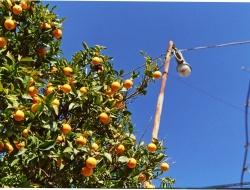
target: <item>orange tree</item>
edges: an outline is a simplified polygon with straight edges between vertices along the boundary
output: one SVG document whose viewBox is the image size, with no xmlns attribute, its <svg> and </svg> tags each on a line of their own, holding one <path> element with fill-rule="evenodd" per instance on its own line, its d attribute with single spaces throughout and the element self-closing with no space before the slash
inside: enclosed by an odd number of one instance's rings
<svg viewBox="0 0 250 190">
<path fill-rule="evenodd" d="M 162 187 L 170 187 L 175 181 L 169 177 L 160 179 L 161 174 L 168 169 L 169 165 L 165 163 L 161 166 L 167 157 L 163 143 L 153 138 L 154 145 L 147 146 L 141 140 L 137 143 L 134 133 L 134 128 L 130 118 L 131 113 L 127 108 L 126 103 L 141 95 L 145 94 L 149 82 L 154 82 L 153 72 L 158 70 L 158 65 L 151 58 L 142 52 L 146 62 L 144 70 L 143 80 L 136 86 L 132 83 L 140 74 L 132 72 L 129 78 L 125 78 L 123 69 L 119 72 L 113 69 L 112 58 L 102 54 L 103 46 L 88 47 L 86 43 L 82 43 L 84 48 L 72 56 L 72 61 L 59 57 L 62 53 L 60 46 L 62 38 L 62 22 L 66 19 L 60 18 L 54 13 L 54 8 L 50 9 L 41 2 L 25 0 L 2 0 L 0 8 L 0 125 L 0 150 L 1 154 L 0 165 L 0 187 L 103 187 L 124 188 L 155 187 L 150 183 L 155 179 L 159 179 Z"/>
</svg>

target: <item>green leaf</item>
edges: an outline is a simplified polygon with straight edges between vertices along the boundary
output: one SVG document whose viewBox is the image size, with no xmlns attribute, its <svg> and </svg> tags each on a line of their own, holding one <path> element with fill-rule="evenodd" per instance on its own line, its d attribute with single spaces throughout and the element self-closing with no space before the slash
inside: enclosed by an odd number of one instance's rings
<svg viewBox="0 0 250 190">
<path fill-rule="evenodd" d="M 3 90 L 3 86 L 1 82 L 0 83 L 0 92 L 4 91 Z"/>
<path fill-rule="evenodd" d="M 4 129 L 5 128 L 4 125 L 0 123 L 0 131 Z"/>
<path fill-rule="evenodd" d="M 13 62 L 11 63 L 15 63 L 15 59 L 13 55 L 9 52 L 7 52 L 6 57 L 7 57 Z"/>
<path fill-rule="evenodd" d="M 50 129 L 50 125 L 48 124 L 43 126 L 41 127 L 43 128 Z"/>
<path fill-rule="evenodd" d="M 56 114 L 57 116 L 58 114 L 58 106 L 56 105 L 52 105 L 53 108 Z"/>
<path fill-rule="evenodd" d="M 73 152 L 73 149 L 70 147 L 66 147 L 63 152 L 64 153 L 69 152 Z"/>
<path fill-rule="evenodd" d="M 65 18 L 61 18 L 60 21 L 61 22 L 65 21 L 67 19 Z"/>
<path fill-rule="evenodd" d="M 73 151 L 76 156 L 80 151 L 75 148 L 74 147 Z"/>
<path fill-rule="evenodd" d="M 24 78 L 23 82 L 22 82 L 24 86 L 27 86 L 30 81 L 30 76 L 28 75 L 27 74 Z"/>
<path fill-rule="evenodd" d="M 122 70 L 124 69 L 120 70 L 120 75 L 121 77 L 124 73 L 124 70 Z"/>
<path fill-rule="evenodd" d="M 129 133 L 130 134 L 134 133 L 133 132 L 134 127 L 133 126 L 131 123 L 128 123 L 129 127 L 128 125 Z"/>
<path fill-rule="evenodd" d="M 52 92 L 52 93 L 48 95 L 46 99 L 46 103 L 47 105 L 51 103 L 56 97 L 56 92 Z"/>
<path fill-rule="evenodd" d="M 118 159 L 118 161 L 123 163 L 128 162 L 129 158 L 125 156 L 120 156 Z"/>
<path fill-rule="evenodd" d="M 77 104 L 73 102 L 71 103 L 70 104 L 68 110 L 69 111 L 73 108 L 75 108 L 73 107 Z"/>
<path fill-rule="evenodd" d="M 82 42 L 82 44 L 85 50 L 88 51 L 89 49 L 86 43 L 84 42 Z"/>
<path fill-rule="evenodd" d="M 45 16 L 45 19 L 49 19 L 56 18 L 56 15 L 52 14 L 49 14 Z"/>
<path fill-rule="evenodd" d="M 55 11 L 54 10 L 57 6 L 56 5 L 52 7 L 51 12 Z"/>
<path fill-rule="evenodd" d="M 99 91 L 102 87 L 103 86 L 96 86 L 92 89 L 95 91 Z"/>
<path fill-rule="evenodd" d="M 162 159 L 166 156 L 162 153 L 159 153 L 156 158 L 157 159 L 154 159 L 155 162 L 159 162 L 163 160 Z"/>
<path fill-rule="evenodd" d="M 112 161 L 112 159 L 111 154 L 110 154 L 106 152 L 105 151 L 104 155 L 111 163 Z"/>
<path fill-rule="evenodd" d="M 133 145 L 134 144 L 133 140 L 129 137 L 125 137 L 123 141 L 123 144 L 126 145 Z"/>
<path fill-rule="evenodd" d="M 27 57 L 26 57 L 25 58 L 21 58 L 20 61 L 32 62 L 36 61 L 31 58 Z"/>
<path fill-rule="evenodd" d="M 11 164 L 11 166 L 14 166 L 19 160 L 19 158 L 15 159 Z"/>
<path fill-rule="evenodd" d="M 31 94 L 25 93 L 23 95 L 22 93 L 22 98 L 25 99 L 31 99 L 33 98 L 29 95 Z"/>
<path fill-rule="evenodd" d="M 125 116 L 129 116 L 133 114 L 132 113 L 126 110 L 124 111 L 123 112 L 124 117 Z"/>
<path fill-rule="evenodd" d="M 45 142 L 41 144 L 40 143 L 39 149 L 42 150 L 49 150 L 53 148 L 55 146 L 56 142 L 57 141 L 51 140 L 46 142 Z"/>
<path fill-rule="evenodd" d="M 9 100 L 13 101 L 18 100 L 18 97 L 15 95 L 6 95 L 6 98 Z"/>
<path fill-rule="evenodd" d="M 23 148 L 18 152 L 17 156 L 20 155 L 24 154 L 28 149 L 24 148 Z"/>
</svg>

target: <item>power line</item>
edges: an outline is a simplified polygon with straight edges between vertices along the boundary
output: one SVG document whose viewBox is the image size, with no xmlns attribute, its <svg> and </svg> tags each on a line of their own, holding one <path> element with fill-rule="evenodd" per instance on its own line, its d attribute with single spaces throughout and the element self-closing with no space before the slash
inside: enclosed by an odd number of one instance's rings
<svg viewBox="0 0 250 190">
<path fill-rule="evenodd" d="M 243 180 L 245 171 L 247 170 L 246 163 L 248 151 L 249 142 L 248 137 L 248 108 L 249 104 L 250 88 L 250 80 L 249 83 L 247 95 L 246 99 L 245 112 L 245 131 L 246 139 L 245 152 L 244 156 L 243 165 L 241 176 L 241 184 L 243 184 Z M 242 185 L 241 186 L 242 188 Z"/>
<path fill-rule="evenodd" d="M 220 44 L 211 46 L 204 46 L 192 48 L 188 48 L 180 50 L 178 51 L 185 52 L 183 51 L 198 50 L 203 49 L 214 48 L 227 46 L 236 45 L 245 44 L 250 43 L 250 39 L 249 41 L 235 42 L 228 43 L 224 44 Z M 131 72 L 137 70 L 141 68 L 145 65 L 145 63 L 141 65 L 131 71 L 124 74 L 123 76 L 125 76 L 131 73 L 133 73 Z M 153 61 L 160 58 L 160 57 L 165 56 L 166 56 L 166 53 L 162 53 L 162 54 L 154 58 Z"/>
<path fill-rule="evenodd" d="M 221 99 L 217 98 L 217 97 L 210 94 L 190 84 L 181 80 L 176 77 L 175 78 L 172 74 L 171 76 L 168 72 L 168 75 L 185 84 L 203 93 L 204 94 L 205 94 L 213 98 L 214 99 L 215 99 L 227 105 L 232 107 L 245 113 L 246 113 L 244 110 L 237 107 Z M 248 112 L 247 114 L 249 114 Z"/>
<path fill-rule="evenodd" d="M 210 48 L 214 48 L 228 46 L 234 45 L 245 44 L 250 43 L 250 41 L 245 41 L 241 42 L 235 42 L 223 44 L 216 45 L 210 46 L 204 46 L 200 47 L 190 48 L 180 50 L 178 51 L 185 52 L 183 51 L 197 50 Z"/>
<path fill-rule="evenodd" d="M 241 183 L 226 184 L 213 186 L 203 187 L 206 188 L 222 188 L 235 187 L 243 185 L 250 185 L 250 182 L 245 182 L 241 184 Z"/>
</svg>

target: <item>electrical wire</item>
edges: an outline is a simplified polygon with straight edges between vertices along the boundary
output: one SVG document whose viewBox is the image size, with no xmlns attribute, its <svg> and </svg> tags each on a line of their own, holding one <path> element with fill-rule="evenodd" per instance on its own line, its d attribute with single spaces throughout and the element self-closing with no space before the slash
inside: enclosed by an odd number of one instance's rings
<svg viewBox="0 0 250 190">
<path fill-rule="evenodd" d="M 202 49 L 215 48 L 227 46 L 236 45 L 245 44 L 250 43 L 250 39 L 249 41 L 235 42 L 228 43 L 224 44 L 220 44 L 211 46 L 204 46 L 192 48 L 188 48 L 179 50 L 181 52 L 193 50 L 198 50 Z M 125 76 L 131 73 L 133 73 L 131 72 L 137 70 L 141 68 L 145 65 L 145 63 L 141 65 L 131 71 L 124 74 L 123 76 Z M 166 53 L 162 53 L 162 54 L 153 59 L 153 61 L 160 58 L 160 57 L 165 56 L 166 56 Z"/>
<path fill-rule="evenodd" d="M 203 93 L 203 94 L 207 94 L 206 95 L 211 97 L 212 98 L 217 100 L 233 108 L 241 111 L 245 113 L 247 112 L 245 111 L 244 110 L 237 107 L 221 99 L 217 98 L 217 97 L 206 92 L 188 83 L 181 80 L 176 77 L 175 78 L 172 74 L 171 76 L 168 72 L 168 75 L 177 80 L 180 82 L 181 82 L 189 86 L 190 87 L 191 87 Z M 247 114 L 249 114 L 248 112 Z"/>
<path fill-rule="evenodd" d="M 247 95 L 246 99 L 245 112 L 245 130 L 246 140 L 245 151 L 243 163 L 243 166 L 241 174 L 241 187 L 242 187 L 244 176 L 245 171 L 247 170 L 246 163 L 248 152 L 249 143 L 248 136 L 248 110 L 249 104 L 250 88 L 250 80 L 249 83 Z"/>
<path fill-rule="evenodd" d="M 227 184 L 221 185 L 212 186 L 204 187 L 205 188 L 217 188 L 215 189 L 220 188 L 224 188 L 235 187 L 243 185 L 250 185 L 250 182 L 246 182 L 242 184 L 240 183 Z"/>
<path fill-rule="evenodd" d="M 210 48 L 214 48 L 228 46 L 234 45 L 245 44 L 250 43 L 250 41 L 245 41 L 241 42 L 235 42 L 223 44 L 216 45 L 210 46 L 204 46 L 200 47 L 190 48 L 180 50 L 178 51 L 185 52 L 183 51 L 197 50 Z"/>
</svg>

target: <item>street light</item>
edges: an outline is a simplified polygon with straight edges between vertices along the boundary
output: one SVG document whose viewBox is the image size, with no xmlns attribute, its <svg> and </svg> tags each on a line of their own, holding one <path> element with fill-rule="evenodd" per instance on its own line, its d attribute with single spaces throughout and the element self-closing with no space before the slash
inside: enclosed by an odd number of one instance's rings
<svg viewBox="0 0 250 190">
<path fill-rule="evenodd" d="M 174 46 L 173 51 L 174 55 L 177 63 L 178 64 L 176 69 L 180 76 L 185 77 L 189 76 L 190 75 L 192 70 L 191 66 L 187 63 L 185 61 L 183 57 L 181 52 L 176 48 Z"/>
<path fill-rule="evenodd" d="M 164 91 L 167 79 L 168 72 L 169 68 L 171 54 L 174 54 L 175 58 L 177 62 L 177 71 L 181 77 L 186 77 L 190 75 L 192 70 L 190 65 L 187 63 L 185 61 L 180 51 L 176 48 L 175 47 L 173 41 L 169 41 L 169 44 L 168 49 L 166 55 L 164 68 L 164 72 L 162 78 L 159 96 L 158 95 L 158 100 L 157 104 L 155 117 L 153 130 L 152 135 L 152 140 L 155 139 L 157 139 L 158 135 L 159 126 L 160 124 L 160 120 L 162 108 L 164 97 Z"/>
</svg>

